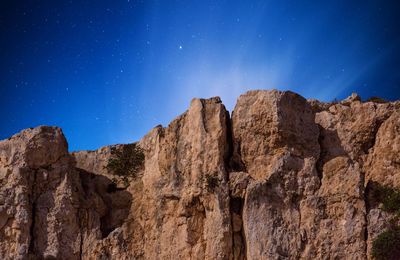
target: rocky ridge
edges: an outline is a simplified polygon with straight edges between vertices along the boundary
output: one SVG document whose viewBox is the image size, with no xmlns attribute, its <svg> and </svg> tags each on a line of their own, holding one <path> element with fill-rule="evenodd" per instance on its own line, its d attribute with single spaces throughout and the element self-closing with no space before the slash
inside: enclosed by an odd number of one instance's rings
<svg viewBox="0 0 400 260">
<path fill-rule="evenodd" d="M 157 126 L 138 142 L 145 155 L 145 167 L 136 178 L 130 178 L 127 185 L 112 186 L 113 176 L 104 167 L 110 157 L 112 145 L 93 151 L 68 152 L 68 144 L 60 128 L 44 126 L 26 130 L 0 142 L 0 258 L 5 259 L 370 259 L 373 239 L 387 227 L 393 213 L 384 212 L 374 196 L 374 190 L 379 184 L 400 187 L 400 101 L 389 102 L 374 97 L 364 102 L 356 93 L 343 101 L 327 103 L 315 100 L 308 100 L 290 91 L 259 90 L 247 92 L 239 97 L 231 117 L 218 97 L 207 99 L 193 99 L 188 110 L 165 127 Z M 217 185 L 209 186 L 209 179 L 215 180 Z"/>
</svg>

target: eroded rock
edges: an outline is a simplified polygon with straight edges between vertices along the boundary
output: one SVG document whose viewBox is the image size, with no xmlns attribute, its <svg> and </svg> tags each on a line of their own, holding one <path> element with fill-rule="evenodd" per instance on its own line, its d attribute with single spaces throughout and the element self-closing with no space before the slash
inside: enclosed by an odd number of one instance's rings
<svg viewBox="0 0 400 260">
<path fill-rule="evenodd" d="M 115 176 L 105 168 L 110 157 L 112 147 L 120 148 L 124 145 L 106 146 L 94 151 L 81 151 L 68 153 L 68 146 L 60 128 L 43 126 L 25 130 L 0 143 L 0 258 L 5 259 L 346 259 L 370 259 L 372 242 L 378 234 L 387 228 L 395 213 L 384 212 L 376 192 L 379 186 L 400 187 L 400 142 L 400 103 L 371 99 L 363 103 L 357 93 L 344 100 L 328 103 L 305 99 L 295 93 L 271 90 L 267 91 L 250 91 L 239 97 L 231 118 L 219 98 L 192 100 L 189 110 L 171 122 L 168 127 L 155 127 L 137 143 L 145 153 L 145 168 L 121 184 L 121 177 Z"/>
</svg>

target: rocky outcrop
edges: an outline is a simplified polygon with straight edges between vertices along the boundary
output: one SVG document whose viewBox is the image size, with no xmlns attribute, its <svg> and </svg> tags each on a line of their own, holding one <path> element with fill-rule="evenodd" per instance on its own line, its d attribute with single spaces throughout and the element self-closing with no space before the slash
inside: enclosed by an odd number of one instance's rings
<svg viewBox="0 0 400 260">
<path fill-rule="evenodd" d="M 250 91 L 239 97 L 237 104 L 232 115 L 232 126 L 235 158 L 241 158 L 244 168 L 254 180 L 247 188 L 244 200 L 243 217 L 243 223 L 248 259 L 276 259 L 284 257 L 300 258 L 308 237 L 311 233 L 303 219 L 305 207 L 300 206 L 312 200 L 319 186 L 319 180 L 315 165 L 318 159 L 320 151 L 318 141 L 318 128 L 315 122 L 311 107 L 304 98 L 291 92 L 274 91 Z"/>
<path fill-rule="evenodd" d="M 137 143 L 144 150 L 145 162 L 143 170 L 123 182 L 105 168 L 110 157 L 112 147 L 120 149 L 123 145 L 101 147 L 98 151 L 81 151 L 68 153 L 68 146 L 60 128 L 44 126 L 26 130 L 0 142 L 0 258 L 5 259 L 343 259 L 366 259 L 371 257 L 371 245 L 376 236 L 386 228 L 394 213 L 383 212 L 374 192 L 380 184 L 400 188 L 400 103 L 383 101 L 376 98 L 363 102 L 356 93 L 344 100 L 328 103 L 306 99 L 294 93 L 274 90 L 264 91 L 248 91 L 239 97 L 231 118 L 219 98 L 193 99 L 189 110 L 171 122 L 168 127 L 155 127 Z"/>
<path fill-rule="evenodd" d="M 362 102 L 357 98 L 353 102 L 341 104 L 342 102 L 331 106 L 326 110 L 316 114 L 316 121 L 320 126 L 320 140 L 322 151 L 321 158 L 318 165 L 320 169 L 333 160 L 339 157 L 347 158 L 349 166 L 344 169 L 352 168 L 358 172 L 359 178 L 364 184 L 361 190 L 359 199 L 364 200 L 364 205 L 360 202 L 351 204 L 361 206 L 355 211 L 351 208 L 351 216 L 355 212 L 358 220 L 354 219 L 359 226 L 365 218 L 363 231 L 358 228 L 367 249 L 365 252 L 366 256 L 370 256 L 372 242 L 378 234 L 384 230 L 392 216 L 380 209 L 380 204 L 375 202 L 376 199 L 372 198 L 367 193 L 374 194 L 374 190 L 377 185 L 389 185 L 392 187 L 400 187 L 398 182 L 392 181 L 399 177 L 399 168 L 393 168 L 399 158 L 396 152 L 396 137 L 400 132 L 395 126 L 399 121 L 395 119 L 400 109 L 400 104 L 398 101 L 393 103 L 383 102 L 371 102 L 373 101 Z M 389 166 L 385 170 L 381 169 L 383 165 Z"/>
<path fill-rule="evenodd" d="M 60 128 L 42 126 L 34 129 L 26 129 L 10 138 L 0 142 L 0 153 L 1 185 L 0 189 L 1 209 L 0 258 L 5 259 L 21 259 L 52 256 L 70 258 L 79 258 L 80 252 L 80 235 L 77 215 L 79 206 L 79 198 L 77 188 L 78 174 L 75 170 L 73 162 L 68 154 L 67 143 Z"/>
</svg>

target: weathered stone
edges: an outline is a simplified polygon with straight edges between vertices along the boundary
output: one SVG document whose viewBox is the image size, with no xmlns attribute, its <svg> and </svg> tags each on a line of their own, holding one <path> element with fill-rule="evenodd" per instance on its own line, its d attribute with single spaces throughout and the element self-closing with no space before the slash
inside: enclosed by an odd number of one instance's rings
<svg viewBox="0 0 400 260">
<path fill-rule="evenodd" d="M 357 101 L 361 101 L 361 97 L 357 94 L 356 93 L 352 93 L 352 95 L 345 99 L 340 102 L 340 104 L 346 105 L 350 105 L 353 102 Z"/>
<path fill-rule="evenodd" d="M 334 105 L 334 102 L 329 102 L 329 103 L 321 101 L 314 99 L 308 99 L 307 101 L 311 106 L 314 113 L 320 112 L 323 111 L 328 110 L 331 105 Z"/>
<path fill-rule="evenodd" d="M 364 170 L 366 173 L 366 182 L 370 181 L 374 181 L 384 185 L 390 185 L 396 187 L 400 187 L 400 114 L 400 110 L 396 110 L 390 117 L 381 124 L 374 139 L 374 145 L 368 155 L 368 157 L 364 166 Z"/>
<path fill-rule="evenodd" d="M 337 156 L 348 156 L 352 159 L 358 161 L 363 165 L 362 161 L 369 150 L 374 145 L 375 135 L 383 121 L 387 119 L 394 110 L 394 106 L 390 103 L 386 104 L 376 104 L 371 102 L 363 103 L 356 101 L 347 106 L 339 104 L 330 107 L 328 111 L 323 111 L 316 114 L 316 122 L 321 126 L 321 136 L 320 140 L 323 152 L 321 156 L 324 163 Z"/>
<path fill-rule="evenodd" d="M 89 255 L 97 259 L 103 255 L 111 255 L 114 250 L 119 259 L 123 258 L 130 259 L 131 257 L 147 259 L 172 259 L 177 257 L 181 259 L 232 259 L 232 230 L 227 171 L 225 167 L 229 154 L 228 125 L 229 117 L 219 98 L 212 98 L 207 100 L 199 99 L 193 99 L 189 110 L 181 116 L 176 119 L 166 128 L 156 127 L 139 142 L 145 153 L 145 170 L 139 174 L 137 178 L 132 180 L 127 190 L 133 198 L 128 215 L 119 229 L 108 234 L 95 248 Z M 96 151 L 72 152 L 80 169 L 113 178 L 103 167 L 110 156 L 110 147 L 104 147 Z M 131 237 L 124 250 L 116 240 L 120 240 L 125 237 Z M 207 176 L 214 178 L 218 185 L 211 187 L 207 181 Z M 102 165 L 95 163 L 101 161 Z"/>
<path fill-rule="evenodd" d="M 311 242 L 316 254 L 315 258 L 321 259 L 326 258 L 345 258 L 350 255 L 355 259 L 365 259 L 366 247 L 365 239 L 366 223 L 365 219 L 366 213 L 366 207 L 364 199 L 363 175 L 357 163 L 352 163 L 347 157 L 336 157 L 325 164 L 323 168 L 323 176 L 321 186 L 318 193 L 319 197 L 324 200 L 324 204 L 322 210 L 314 219 L 316 225 L 317 233 L 316 238 Z"/>
<path fill-rule="evenodd" d="M 229 175 L 229 188 L 231 193 L 231 197 L 234 198 L 240 198 L 244 199 L 246 191 L 248 184 L 252 182 L 253 180 L 248 173 L 244 172 L 230 172 Z"/>
<path fill-rule="evenodd" d="M 24 259 L 28 257 L 58 257 L 63 256 L 70 259 L 78 259 L 80 252 L 80 237 L 76 214 L 79 202 L 74 185 L 78 179 L 67 153 L 67 143 L 60 128 L 54 127 L 41 126 L 34 129 L 26 129 L 6 140 L 0 142 L 0 166 L 2 170 L 2 184 L 0 188 L 1 197 L 5 198 L 2 205 L 3 226 L 0 234 L 0 256 L 4 259 Z"/>
<path fill-rule="evenodd" d="M 234 151 L 240 155 L 245 168 L 256 181 L 252 182 L 247 188 L 243 211 L 244 230 L 246 238 L 247 259 L 278 259 L 283 257 L 300 258 L 304 246 L 299 231 L 301 227 L 301 210 L 299 206 L 301 201 L 316 193 L 319 186 L 319 180 L 315 165 L 319 157 L 318 128 L 314 121 L 314 115 L 310 106 L 305 99 L 295 93 L 272 90 L 273 91 L 250 91 L 240 96 L 232 116 L 232 124 Z"/>
<path fill-rule="evenodd" d="M 311 158 L 316 161 L 319 155 L 318 134 L 318 128 L 314 121 L 314 115 L 310 106 L 305 99 L 297 94 L 290 92 L 282 92 L 275 90 L 269 91 L 249 91 L 239 97 L 232 115 L 232 125 L 234 148 L 234 152 L 239 155 L 248 173 L 256 180 L 263 180 L 268 179 L 273 167 L 280 167 L 281 158 L 285 157 L 288 153 L 292 156 L 302 158 Z"/>
<path fill-rule="evenodd" d="M 376 98 L 363 102 L 356 93 L 344 100 L 327 103 L 314 100 L 307 101 L 294 92 L 268 91 L 250 91 L 240 96 L 230 121 L 229 114 L 218 98 L 192 100 L 189 110 L 174 120 L 165 128 L 159 126 L 153 129 L 137 143 L 144 151 L 145 158 L 144 169 L 126 179 L 114 175 L 105 168 L 111 155 L 111 148 L 121 149 L 124 145 L 106 146 L 94 151 L 80 151 L 68 153 L 68 146 L 60 128 L 44 126 L 26 130 L 0 142 L 0 259 L 9 259 L 363 259 L 370 258 L 372 242 L 378 234 L 387 229 L 395 213 L 384 212 L 376 192 L 379 186 L 400 187 L 400 102 L 385 102 Z"/>
<path fill-rule="evenodd" d="M 347 159 L 347 165 L 341 171 L 354 172 L 356 168 L 361 173 L 354 175 L 354 180 L 361 180 L 364 184 L 359 197 L 347 198 L 342 197 L 338 211 L 334 211 L 337 216 L 346 208 L 351 210 L 353 216 L 351 221 L 347 220 L 356 229 L 349 229 L 354 232 L 352 241 L 334 247 L 338 249 L 352 245 L 352 249 L 347 247 L 346 252 L 351 252 L 355 258 L 370 258 L 372 242 L 378 234 L 384 231 L 393 215 L 382 211 L 379 207 L 374 189 L 378 186 L 389 184 L 393 187 L 399 187 L 399 169 L 393 168 L 398 157 L 398 152 L 396 147 L 397 137 L 400 132 L 395 126 L 398 121 L 399 102 L 375 102 L 371 99 L 366 102 L 360 102 L 358 98 L 331 106 L 328 110 L 316 114 L 316 121 L 320 127 L 320 142 L 322 151 L 318 166 L 324 177 L 325 171 L 331 167 L 339 167 L 344 164 L 338 162 Z M 348 185 L 354 192 L 359 185 Z M 346 194 L 342 188 L 338 188 L 342 195 Z M 364 235 L 355 240 L 357 233 Z M 328 202 L 324 201 L 325 208 L 329 208 Z M 337 236 L 331 239 L 337 243 Z M 332 185 L 335 190 L 338 184 Z M 330 221 L 330 225 L 337 225 Z M 345 179 L 341 182 L 350 182 Z M 346 234 L 343 231 L 337 234 Z M 327 237 L 322 238 L 329 241 Z M 333 216 L 329 216 L 329 221 Z"/>
</svg>

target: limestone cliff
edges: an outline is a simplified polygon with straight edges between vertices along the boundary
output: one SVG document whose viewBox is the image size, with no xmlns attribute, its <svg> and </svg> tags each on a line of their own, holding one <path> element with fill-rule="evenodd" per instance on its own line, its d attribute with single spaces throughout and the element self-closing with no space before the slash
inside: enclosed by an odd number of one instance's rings
<svg viewBox="0 0 400 260">
<path fill-rule="evenodd" d="M 394 213 L 384 212 L 373 191 L 381 184 L 400 188 L 400 102 L 387 102 L 376 98 L 365 101 L 355 94 L 340 102 L 325 103 L 315 100 L 306 100 L 293 92 L 267 91 L 250 91 L 240 96 L 231 117 L 219 98 L 193 99 L 189 110 L 171 122 L 168 127 L 155 127 L 138 143 L 145 153 L 145 165 L 136 177 L 129 177 L 127 183 L 115 186 L 112 181 L 115 177 L 105 168 L 113 146 L 102 147 L 96 151 L 81 151 L 68 153 L 68 145 L 60 128 L 44 126 L 26 130 L 0 142 L 0 259 L 304 259 L 370 259 L 372 240 L 387 227 Z"/>
</svg>

